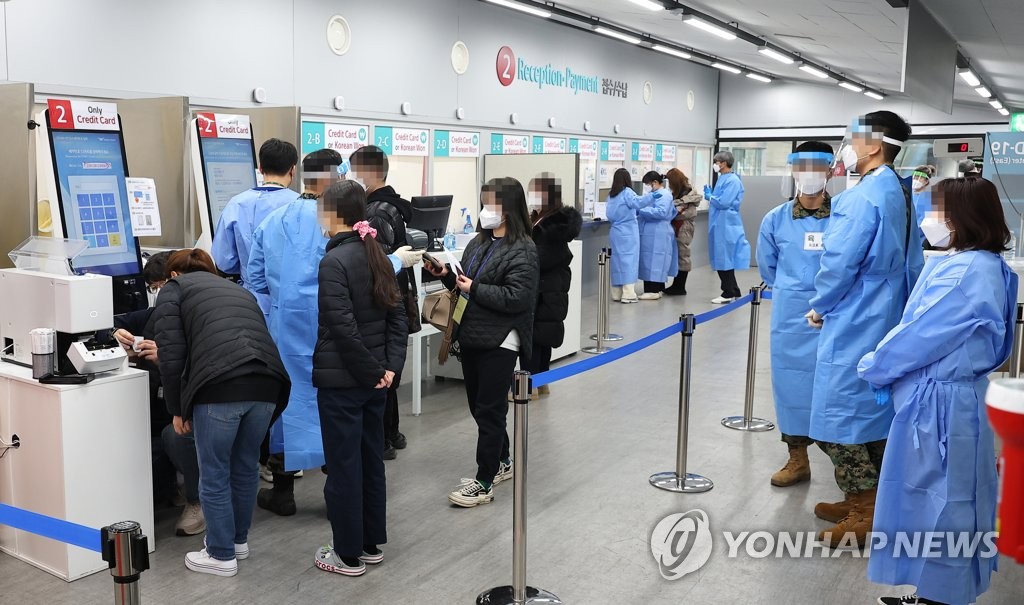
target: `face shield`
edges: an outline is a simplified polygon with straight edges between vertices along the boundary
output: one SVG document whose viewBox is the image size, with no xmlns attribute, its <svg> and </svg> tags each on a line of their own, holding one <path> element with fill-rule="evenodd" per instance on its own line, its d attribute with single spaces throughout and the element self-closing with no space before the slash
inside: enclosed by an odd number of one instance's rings
<svg viewBox="0 0 1024 605">
<path fill-rule="evenodd" d="M 914 171 L 912 174 L 912 186 L 915 193 L 926 191 L 930 185 L 930 177 L 928 173 L 920 171 Z"/>
<path fill-rule="evenodd" d="M 783 197 L 790 199 L 798 195 L 815 196 L 826 190 L 829 179 L 829 170 L 834 159 L 832 153 L 818 152 L 795 152 L 788 156 L 786 172 L 782 179 L 781 190 Z"/>
<path fill-rule="evenodd" d="M 831 173 L 832 177 L 846 176 L 852 173 L 860 174 L 857 169 L 858 164 L 869 156 L 873 147 L 886 143 L 902 148 L 904 143 L 884 135 L 882 128 L 868 124 L 860 117 L 854 120 L 849 127 L 832 164 Z"/>
</svg>

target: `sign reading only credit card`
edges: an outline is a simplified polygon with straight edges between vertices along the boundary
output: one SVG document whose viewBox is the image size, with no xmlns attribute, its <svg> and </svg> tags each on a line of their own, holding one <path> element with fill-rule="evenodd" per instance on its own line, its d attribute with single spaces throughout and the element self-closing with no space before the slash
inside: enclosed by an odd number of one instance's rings
<svg viewBox="0 0 1024 605">
<path fill-rule="evenodd" d="M 337 151 L 343 158 L 347 158 L 358 149 L 369 144 L 369 125 L 363 124 L 351 124 L 312 122 L 303 121 L 302 126 L 302 152 L 303 156 L 321 149 L 331 149 Z"/>
<path fill-rule="evenodd" d="M 252 129 L 248 115 L 220 114 L 209 112 L 199 112 L 196 114 L 200 137 L 205 138 L 219 138 L 252 139 Z"/>
<path fill-rule="evenodd" d="M 469 158 L 480 157 L 480 134 L 476 132 L 468 132 L 436 130 L 434 136 L 434 157 Z"/>
<path fill-rule="evenodd" d="M 57 130 L 101 130 L 118 131 L 120 127 L 116 103 L 91 102 L 61 99 L 47 99 L 49 114 L 49 128 Z"/>
</svg>

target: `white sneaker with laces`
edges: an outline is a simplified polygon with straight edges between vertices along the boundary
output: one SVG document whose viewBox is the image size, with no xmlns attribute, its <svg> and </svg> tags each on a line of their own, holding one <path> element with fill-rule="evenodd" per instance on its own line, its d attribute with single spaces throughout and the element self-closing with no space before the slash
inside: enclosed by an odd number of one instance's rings
<svg viewBox="0 0 1024 605">
<path fill-rule="evenodd" d="M 246 543 L 234 544 L 234 548 L 235 558 L 238 560 L 243 560 L 249 558 L 250 554 L 250 550 L 247 541 Z M 206 536 L 204 536 L 203 540 L 204 548 L 205 550 L 207 546 Z"/>
<path fill-rule="evenodd" d="M 711 300 L 711 304 L 727 304 L 735 301 L 738 298 L 732 297 L 728 297 L 720 296 Z"/>
<path fill-rule="evenodd" d="M 498 473 L 495 476 L 492 487 L 497 485 L 502 482 L 511 479 L 513 476 L 513 464 L 510 458 L 509 464 L 500 461 Z M 476 478 L 461 477 L 458 485 L 462 486 L 470 484 L 476 481 Z"/>
<path fill-rule="evenodd" d="M 463 484 L 456 490 L 450 493 L 448 498 L 451 503 L 464 508 L 471 508 L 481 504 L 489 503 L 493 501 L 493 486 L 490 488 L 485 488 L 479 481 L 474 479 L 471 483 Z"/>
<path fill-rule="evenodd" d="M 226 561 L 213 558 L 208 553 L 205 548 L 201 550 L 187 553 L 185 557 L 185 565 L 187 569 L 195 572 L 226 577 L 231 577 L 236 575 L 238 570 L 237 560 L 234 558 Z"/>
<path fill-rule="evenodd" d="M 204 515 L 200 503 L 186 503 L 178 520 L 175 527 L 175 533 L 179 536 L 188 536 L 197 535 L 205 531 L 206 525 Z"/>
<path fill-rule="evenodd" d="M 654 293 L 647 293 L 645 292 L 638 297 L 639 300 L 659 300 L 662 298 L 662 294 L 660 292 Z"/>
</svg>

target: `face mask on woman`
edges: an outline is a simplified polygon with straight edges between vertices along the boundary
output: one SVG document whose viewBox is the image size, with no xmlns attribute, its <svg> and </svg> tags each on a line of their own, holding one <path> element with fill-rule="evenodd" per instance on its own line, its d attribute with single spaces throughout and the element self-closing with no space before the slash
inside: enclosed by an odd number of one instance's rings
<svg viewBox="0 0 1024 605">
<path fill-rule="evenodd" d="M 527 204 L 528 208 L 531 212 L 536 211 L 540 211 L 543 206 L 543 198 L 541 193 L 537 192 L 530 192 L 527 196 Z"/>
<path fill-rule="evenodd" d="M 952 232 L 946 222 L 935 218 L 925 218 L 921 224 L 921 229 L 929 243 L 933 246 L 939 248 L 944 248 L 949 246 Z"/>
<path fill-rule="evenodd" d="M 714 163 L 712 168 L 715 173 L 720 173 L 721 167 L 722 166 L 718 163 Z"/>
<path fill-rule="evenodd" d="M 484 207 L 479 214 L 481 228 L 491 230 L 499 227 L 503 221 L 503 216 L 487 207 Z"/>
<path fill-rule="evenodd" d="M 652 185 L 648 184 L 643 184 L 643 188 L 642 190 L 644 195 L 651 193 L 653 190 Z"/>
</svg>

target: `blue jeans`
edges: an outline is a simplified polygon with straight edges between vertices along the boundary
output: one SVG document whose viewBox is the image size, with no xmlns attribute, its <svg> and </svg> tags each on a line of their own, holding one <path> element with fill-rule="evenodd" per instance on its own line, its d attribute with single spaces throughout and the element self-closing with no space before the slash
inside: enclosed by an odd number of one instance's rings
<svg viewBox="0 0 1024 605">
<path fill-rule="evenodd" d="M 234 544 L 246 543 L 257 495 L 260 446 L 268 430 L 275 406 L 268 402 L 232 402 L 224 403 L 198 404 L 194 407 L 192 421 L 200 470 L 199 495 L 207 527 L 206 534 L 207 552 L 216 560 L 234 560 Z"/>
</svg>

